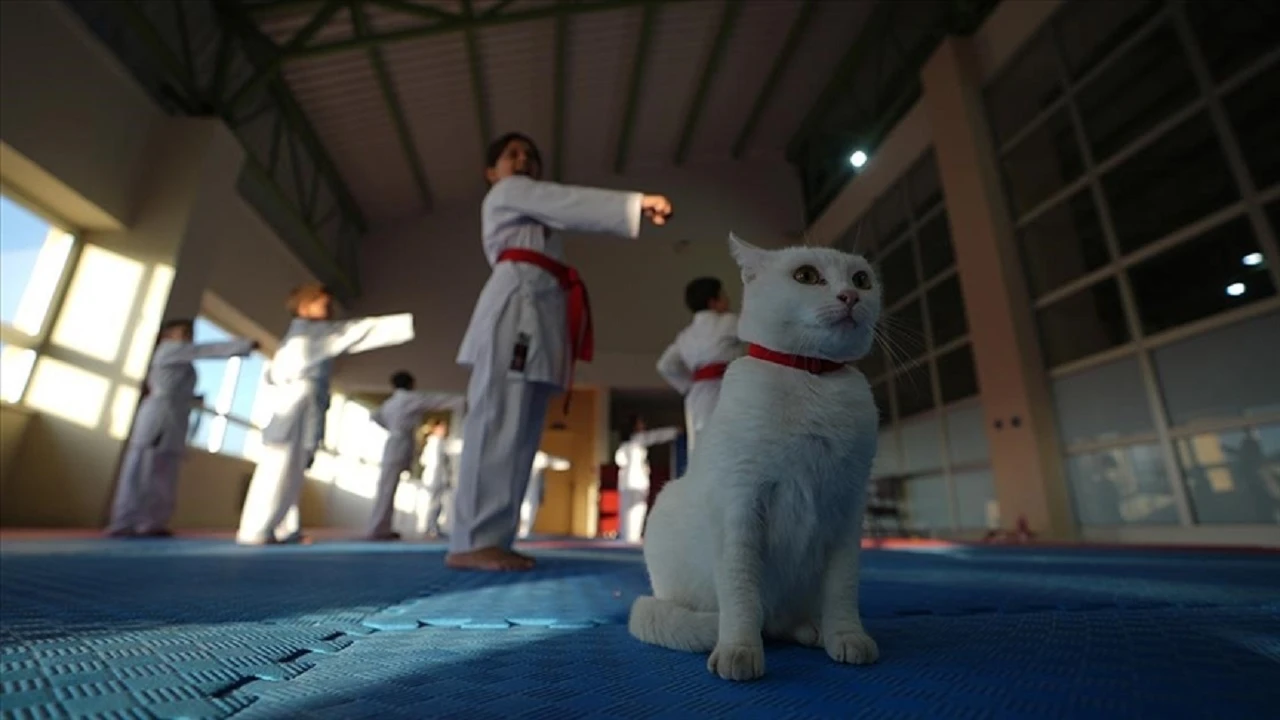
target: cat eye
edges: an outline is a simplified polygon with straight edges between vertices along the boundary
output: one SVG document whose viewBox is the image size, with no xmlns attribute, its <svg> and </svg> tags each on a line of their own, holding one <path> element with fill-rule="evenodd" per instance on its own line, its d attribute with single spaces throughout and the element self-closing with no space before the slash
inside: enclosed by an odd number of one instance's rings
<svg viewBox="0 0 1280 720">
<path fill-rule="evenodd" d="M 821 275 L 817 269 L 810 265 L 806 265 L 797 269 L 793 274 L 793 278 L 798 282 L 808 285 L 813 285 L 823 283 Z"/>
<path fill-rule="evenodd" d="M 861 290 L 870 290 L 873 284 L 870 274 L 866 271 L 858 271 L 853 276 L 852 280 L 855 287 Z"/>
</svg>

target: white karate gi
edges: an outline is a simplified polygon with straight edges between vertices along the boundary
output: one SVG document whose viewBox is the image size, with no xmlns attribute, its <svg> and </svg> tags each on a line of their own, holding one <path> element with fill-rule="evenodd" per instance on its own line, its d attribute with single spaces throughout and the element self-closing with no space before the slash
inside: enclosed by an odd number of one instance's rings
<svg viewBox="0 0 1280 720">
<path fill-rule="evenodd" d="M 149 394 L 141 401 L 134 420 L 119 475 L 107 531 L 111 533 L 150 533 L 166 530 L 176 504 L 176 488 L 182 457 L 185 450 L 197 375 L 193 360 L 247 355 L 253 348 L 253 341 L 245 340 L 200 344 L 166 339 L 154 349 L 146 381 Z"/>
<path fill-rule="evenodd" d="M 615 454 L 615 463 L 619 468 L 618 496 L 619 500 L 619 539 L 634 543 L 640 542 L 648 506 L 648 493 L 650 485 L 648 458 L 648 449 L 652 446 L 673 441 L 679 434 L 680 428 L 660 428 L 636 433 L 620 445 Z"/>
<path fill-rule="evenodd" d="M 367 536 L 371 538 L 387 537 L 391 532 L 395 496 L 402 475 L 412 465 L 415 442 L 414 434 L 422 423 L 423 414 L 432 410 L 461 404 L 461 398 L 444 394 L 397 389 L 370 415 L 373 421 L 388 432 L 382 456 L 378 483 L 375 494 Z M 428 436 L 427 445 L 438 437 Z"/>
<path fill-rule="evenodd" d="M 304 472 L 310 466 L 324 433 L 325 414 L 329 404 L 329 386 L 332 360 L 337 357 L 405 343 L 414 338 L 413 315 L 407 313 L 345 321 L 326 321 L 294 318 L 266 374 L 272 395 L 273 415 L 262 434 L 262 448 L 243 508 L 237 539 L 241 543 L 258 544 L 282 540 L 298 532 L 297 505 L 305 479 Z"/>
<path fill-rule="evenodd" d="M 491 188 L 482 205 L 482 245 L 493 271 L 479 297 L 457 357 L 458 364 L 471 368 L 466 413 L 449 551 L 464 552 L 490 547 L 509 548 L 516 535 L 521 505 L 539 444 L 550 396 L 566 386 L 572 358 L 566 316 L 566 293 L 552 273 L 531 264 L 497 260 L 502 252 L 513 248 L 538 252 L 560 263 L 563 257 L 562 240 L 551 231 L 566 230 L 636 237 L 640 229 L 642 194 L 573 187 L 513 175 L 498 182 Z"/>
<path fill-rule="evenodd" d="M 697 434 L 706 426 L 718 401 L 722 379 L 694 380 L 694 373 L 700 368 L 720 363 L 728 363 L 745 354 L 745 346 L 738 338 L 738 315 L 705 310 L 695 314 L 691 323 L 680 332 L 658 361 L 657 368 L 659 373 L 672 387 L 685 396 L 686 432 L 687 452 L 692 452 Z"/>
<path fill-rule="evenodd" d="M 456 457 L 460 451 L 460 444 L 455 440 L 428 435 L 420 459 L 422 467 L 422 484 L 420 488 L 417 505 L 418 511 L 418 533 L 438 537 L 443 531 L 441 518 L 446 506 L 446 499 L 453 484 L 453 470 L 456 465 Z"/>
<path fill-rule="evenodd" d="M 535 456 L 528 486 L 524 499 L 521 505 L 520 517 L 519 538 L 526 538 L 531 534 L 536 521 L 536 517 L 542 503 L 545 478 L 545 471 L 549 469 L 557 471 L 568 470 L 571 466 L 567 460 L 538 451 Z"/>
</svg>

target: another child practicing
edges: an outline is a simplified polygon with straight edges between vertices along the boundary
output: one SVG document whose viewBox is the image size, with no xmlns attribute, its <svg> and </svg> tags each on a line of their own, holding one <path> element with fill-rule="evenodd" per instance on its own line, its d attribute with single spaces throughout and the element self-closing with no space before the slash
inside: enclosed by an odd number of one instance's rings
<svg viewBox="0 0 1280 720">
<path fill-rule="evenodd" d="M 556 391 L 572 387 L 573 361 L 592 359 L 593 337 L 585 288 L 575 270 L 563 264 L 562 240 L 552 232 L 565 230 L 637 237 L 642 216 L 662 226 L 670 215 L 673 207 L 663 196 L 567 186 L 539 180 L 543 168 L 535 144 L 520 134 L 507 134 L 489 146 L 485 175 L 491 187 L 482 204 L 482 246 L 493 271 L 481 293 L 456 360 L 471 370 L 462 451 L 447 565 L 454 568 L 499 571 L 532 569 L 534 559 L 510 550 L 517 531 L 519 512 L 541 436 L 549 399 Z"/>
<path fill-rule="evenodd" d="M 168 525 L 175 507 L 178 473 L 186 446 L 190 414 L 197 378 L 193 360 L 205 358 L 225 358 L 247 355 L 258 346 L 256 342 L 248 340 L 201 344 L 193 344 L 193 322 L 187 319 L 168 321 L 162 326 L 144 386 L 146 391 L 137 411 L 121 468 L 107 532 L 112 537 L 165 537 L 171 535 Z"/>
<path fill-rule="evenodd" d="M 685 291 L 686 306 L 693 314 L 693 321 L 680 332 L 658 361 L 657 370 L 672 387 L 685 396 L 686 426 L 688 451 L 692 451 L 697 435 L 707 424 L 718 400 L 722 379 L 729 363 L 744 354 L 744 347 L 738 338 L 738 316 L 730 311 L 730 302 L 719 279 L 712 277 L 701 277 L 689 283 Z"/>
<path fill-rule="evenodd" d="M 674 441 L 680 432 L 679 428 L 670 427 L 647 430 L 643 418 L 637 417 L 632 420 L 633 434 L 621 444 L 615 454 L 615 462 L 619 467 L 619 539 L 634 543 L 640 542 L 648 509 L 648 499 L 650 484 L 648 457 L 648 449 L 653 446 Z"/>
<path fill-rule="evenodd" d="M 462 399 L 445 394 L 414 391 L 415 381 L 410 373 L 401 370 L 391 377 L 393 394 L 372 413 L 372 421 L 388 431 L 381 462 L 381 468 L 370 521 L 366 535 L 370 540 L 399 540 L 401 535 L 391 529 L 395 496 L 402 475 L 412 464 L 415 445 L 415 433 L 422 423 L 423 414 L 432 410 L 459 405 Z"/>
<path fill-rule="evenodd" d="M 452 469 L 455 453 L 449 453 L 448 426 L 442 422 L 437 422 L 430 426 L 420 458 L 422 469 L 422 492 L 425 496 L 421 505 L 424 509 L 419 519 L 418 531 L 433 539 L 442 535 L 441 518 L 452 483 Z"/>
<path fill-rule="evenodd" d="M 295 515 L 305 478 L 303 473 L 311 466 L 324 432 L 325 415 L 329 405 L 329 389 L 332 360 L 336 357 L 406 343 L 414 338 L 413 316 L 408 313 L 343 321 L 331 321 L 333 296 L 325 287 L 317 284 L 301 286 L 292 293 L 287 304 L 295 316 L 265 376 L 272 390 L 273 415 L 262 433 L 262 448 L 243 508 L 237 538 L 238 543 L 253 545 L 301 541 L 296 521 L 285 523 L 286 515 Z"/>
<path fill-rule="evenodd" d="M 536 517 L 543 501 L 546 470 L 563 471 L 568 470 L 571 466 L 568 460 L 538 451 L 535 456 L 531 475 L 524 499 L 520 509 L 520 523 L 517 537 L 523 539 L 530 536 L 536 523 Z"/>
</svg>

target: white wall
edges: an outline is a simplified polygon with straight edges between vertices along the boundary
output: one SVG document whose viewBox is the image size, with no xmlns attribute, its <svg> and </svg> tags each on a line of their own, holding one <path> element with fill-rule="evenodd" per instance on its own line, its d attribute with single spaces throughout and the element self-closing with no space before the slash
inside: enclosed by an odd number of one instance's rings
<svg viewBox="0 0 1280 720">
<path fill-rule="evenodd" d="M 660 229 L 647 224 L 637 241 L 606 237 L 570 237 L 567 243 L 567 260 L 580 270 L 589 288 L 595 322 L 596 360 L 578 369 L 578 382 L 590 385 L 636 387 L 662 386 L 653 368 L 658 356 L 690 316 L 682 303 L 685 283 L 699 275 L 716 275 L 726 282 L 736 304 L 742 292 L 738 272 L 726 249 L 730 230 L 759 245 L 776 246 L 798 236 L 803 224 L 802 200 L 794 170 L 787 163 L 724 163 L 723 164 L 635 174 L 623 179 L 598 179 L 598 185 L 666 194 L 676 207 L 672 223 Z M 453 362 L 476 298 L 490 271 L 480 248 L 479 197 L 474 203 L 436 210 L 432 215 L 366 238 L 362 261 L 364 296 L 352 310 L 364 314 L 410 310 L 417 315 L 418 339 L 406 346 L 341 360 L 337 376 L 350 387 L 384 390 L 389 372 L 403 368 L 415 373 L 422 388 L 464 392 L 467 375 Z"/>
</svg>

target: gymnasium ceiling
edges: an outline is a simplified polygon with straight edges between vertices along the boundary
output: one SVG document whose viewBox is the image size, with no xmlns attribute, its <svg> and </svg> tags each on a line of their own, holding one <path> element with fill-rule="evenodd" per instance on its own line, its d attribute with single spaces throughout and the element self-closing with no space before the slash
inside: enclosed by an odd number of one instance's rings
<svg viewBox="0 0 1280 720">
<path fill-rule="evenodd" d="M 484 190 L 481 174 L 485 141 L 509 130 L 522 130 L 540 144 L 549 175 L 567 182 L 605 182 L 634 170 L 785 156 L 799 169 L 811 215 L 816 213 L 851 175 L 845 160 L 853 146 L 871 149 L 918 93 L 917 68 L 943 33 L 971 30 L 996 0 L 405 0 L 65 0 L 116 53 L 142 83 L 172 114 L 220 115 L 241 139 L 249 157 L 241 186 L 245 195 L 318 272 L 345 274 L 351 295 L 359 236 L 453 203 L 478 201 Z"/>
</svg>

